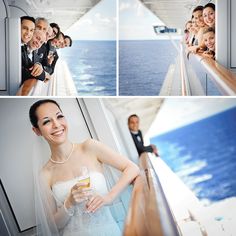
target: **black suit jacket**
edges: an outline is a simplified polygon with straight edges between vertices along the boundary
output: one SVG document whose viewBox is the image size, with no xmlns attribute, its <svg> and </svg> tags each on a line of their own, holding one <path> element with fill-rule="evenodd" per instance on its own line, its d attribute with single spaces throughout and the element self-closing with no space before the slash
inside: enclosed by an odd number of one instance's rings
<svg viewBox="0 0 236 236">
<path fill-rule="evenodd" d="M 139 155 L 140 155 L 144 152 L 153 152 L 153 149 L 151 145 L 147 146 L 144 146 L 143 138 L 142 133 L 139 129 L 137 134 L 135 134 L 130 131 L 131 135 L 133 139 L 137 150 Z"/>
<path fill-rule="evenodd" d="M 38 53 L 37 53 L 40 57 L 40 63 L 42 64 L 44 71 L 45 71 L 51 75 L 53 72 L 52 66 L 48 63 L 48 55 L 49 51 L 47 45 L 47 44 L 44 43 L 41 47 L 42 48 L 38 49 Z"/>
<path fill-rule="evenodd" d="M 53 55 L 54 57 L 54 59 L 51 65 L 52 73 L 54 73 L 55 66 L 57 61 L 59 57 L 57 53 L 57 51 L 55 51 Z"/>
<path fill-rule="evenodd" d="M 27 46 L 26 45 L 22 45 L 24 46 L 21 46 L 22 68 L 22 80 L 21 84 L 23 84 L 25 80 L 33 78 L 43 81 L 45 80 L 45 72 L 43 71 L 39 76 L 35 77 L 32 76 L 31 74 L 31 70 L 29 70 L 36 62 L 40 62 L 41 58 L 40 58 L 41 56 L 35 51 L 33 51 L 33 60 L 31 60 L 28 56 L 27 50 Z"/>
<path fill-rule="evenodd" d="M 51 45 L 51 41 L 48 41 L 46 45 L 45 46 L 47 53 L 48 56 L 50 51 L 53 52 L 54 59 L 51 65 L 50 66 L 50 72 L 48 72 L 50 75 L 54 73 L 55 66 L 57 61 L 59 57 L 57 53 L 57 51 L 55 47 Z"/>
</svg>

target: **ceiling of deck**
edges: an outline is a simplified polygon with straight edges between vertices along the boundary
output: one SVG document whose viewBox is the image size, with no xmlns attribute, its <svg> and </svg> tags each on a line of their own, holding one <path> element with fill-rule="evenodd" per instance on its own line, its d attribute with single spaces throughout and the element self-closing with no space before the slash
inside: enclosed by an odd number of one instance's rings
<svg viewBox="0 0 236 236">
<path fill-rule="evenodd" d="M 193 8 L 198 5 L 204 5 L 209 2 L 211 1 L 208 0 L 140 0 L 144 5 L 145 6 L 150 10 L 161 20 L 162 20 L 167 27 L 171 27 L 176 28 L 183 29 L 184 26 L 186 21 L 188 21 L 191 17 L 191 13 Z"/>
<path fill-rule="evenodd" d="M 8 0 L 9 5 L 17 7 L 22 9 L 29 15 L 35 17 L 43 17 L 47 18 L 51 22 L 55 22 L 59 24 L 63 31 L 67 29 L 77 21 L 92 8 L 102 0 L 23 0 L 19 1 L 15 0 Z"/>
<path fill-rule="evenodd" d="M 113 98 L 103 99 L 104 102 L 107 107 L 111 106 L 115 112 L 119 113 L 119 117 L 123 117 L 126 121 L 131 114 L 137 114 L 140 118 L 140 128 L 144 134 L 147 132 L 155 118 L 164 100 L 163 98 L 139 98 L 135 97 L 137 98 Z"/>
</svg>

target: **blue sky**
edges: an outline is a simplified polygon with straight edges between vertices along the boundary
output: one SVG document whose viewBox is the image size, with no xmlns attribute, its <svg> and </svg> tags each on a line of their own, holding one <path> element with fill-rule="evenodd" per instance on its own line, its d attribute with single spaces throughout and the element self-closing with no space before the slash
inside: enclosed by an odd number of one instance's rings
<svg viewBox="0 0 236 236">
<path fill-rule="evenodd" d="M 65 32 L 69 35 L 75 40 L 115 40 L 116 38 L 116 0 L 102 0 L 86 14 L 77 22 Z"/>
<path fill-rule="evenodd" d="M 116 0 L 102 0 L 69 29 L 65 33 L 69 35 L 75 40 L 116 40 L 116 23 L 117 19 L 116 14 L 117 9 L 116 8 L 117 4 Z M 162 24 L 162 22 L 153 14 L 147 9 L 137 0 L 119 0 L 119 39 L 124 39 L 128 40 L 137 39 L 141 40 L 144 39 L 158 39 L 153 30 L 153 24 Z"/>
<path fill-rule="evenodd" d="M 140 40 L 149 39 L 157 39 L 157 37 L 153 30 L 153 25 L 158 25 L 163 24 L 156 16 L 147 9 L 143 5 L 140 1 L 136 0 L 119 0 L 119 39 L 126 40 L 131 40 L 136 39 Z"/>
</svg>

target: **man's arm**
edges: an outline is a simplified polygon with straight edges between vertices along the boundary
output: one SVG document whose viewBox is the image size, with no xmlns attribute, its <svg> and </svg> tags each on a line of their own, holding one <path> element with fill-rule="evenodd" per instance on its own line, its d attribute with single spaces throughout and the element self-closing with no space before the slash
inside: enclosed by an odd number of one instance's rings
<svg viewBox="0 0 236 236">
<path fill-rule="evenodd" d="M 141 136 L 139 132 L 139 134 L 140 140 L 138 140 L 137 136 L 132 133 L 131 134 L 133 139 L 137 150 L 140 156 L 142 154 L 140 153 L 147 152 L 153 152 L 153 149 L 151 145 L 147 146 L 144 146 L 143 143 L 142 134 Z"/>
<path fill-rule="evenodd" d="M 50 75 L 54 73 L 55 66 L 57 61 L 59 57 L 56 51 L 55 51 L 53 55 L 54 56 L 54 60 L 52 62 L 51 67 L 52 71 L 51 71 Z"/>
</svg>

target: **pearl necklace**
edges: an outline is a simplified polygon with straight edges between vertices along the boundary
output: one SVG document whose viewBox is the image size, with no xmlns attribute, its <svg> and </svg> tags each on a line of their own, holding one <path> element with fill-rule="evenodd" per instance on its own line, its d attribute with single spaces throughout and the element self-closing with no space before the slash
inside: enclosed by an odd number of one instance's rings
<svg viewBox="0 0 236 236">
<path fill-rule="evenodd" d="M 74 143 L 72 143 L 72 148 L 69 154 L 65 159 L 66 160 L 60 161 L 56 161 L 52 159 L 53 155 L 51 155 L 50 161 L 56 164 L 63 164 L 68 161 L 72 154 L 74 150 Z"/>
</svg>

